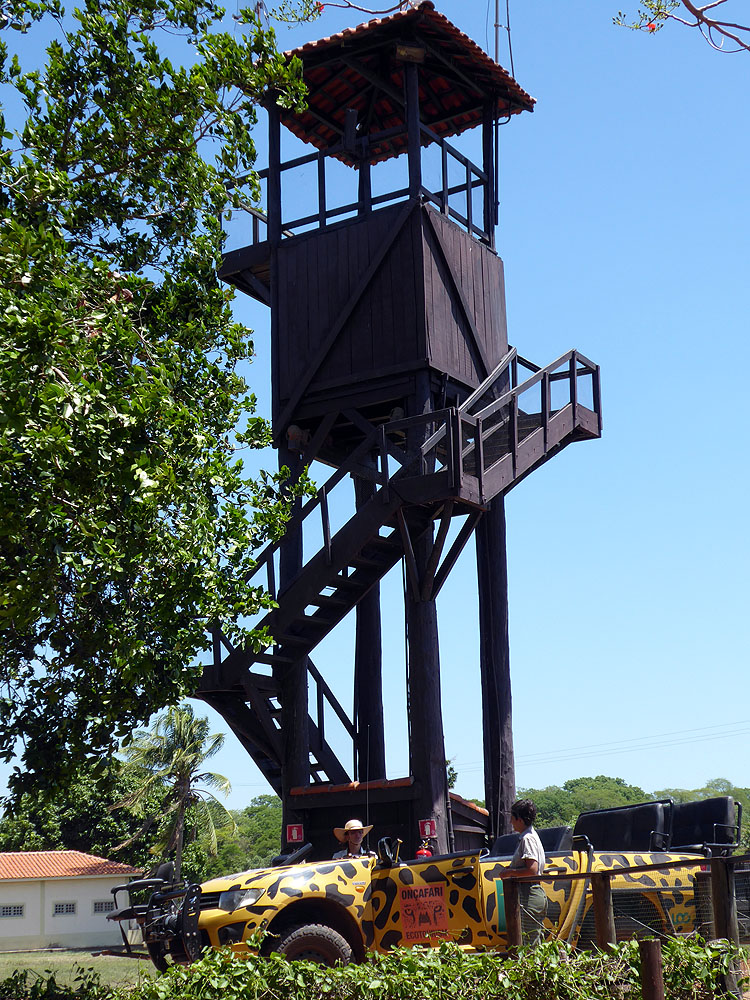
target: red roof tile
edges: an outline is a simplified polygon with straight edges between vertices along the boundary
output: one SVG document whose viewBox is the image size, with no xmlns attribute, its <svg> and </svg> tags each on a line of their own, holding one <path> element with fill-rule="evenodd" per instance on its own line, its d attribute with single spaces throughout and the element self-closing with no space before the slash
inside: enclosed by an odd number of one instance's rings
<svg viewBox="0 0 750 1000">
<path fill-rule="evenodd" d="M 284 54 L 287 58 L 300 57 L 309 94 L 305 111 L 280 110 L 283 123 L 300 139 L 325 150 L 342 137 L 347 110 L 357 110 L 359 135 L 373 135 L 369 158 L 372 163 L 403 153 L 406 140 L 403 107 L 403 62 L 396 50 L 396 43 L 414 44 L 425 56 L 419 70 L 422 120 L 440 138 L 455 135 L 482 123 L 484 108 L 491 106 L 493 117 L 499 118 L 533 110 L 535 100 L 498 64 L 470 38 L 433 7 L 431 0 L 424 0 L 418 5 L 383 18 L 376 18 L 333 35 L 312 41 Z M 344 149 L 337 157 L 353 166 L 355 159 Z"/>
<path fill-rule="evenodd" d="M 15 879 L 31 879 L 105 875 L 133 875 L 141 873 L 141 869 L 80 852 L 79 851 L 54 851 L 0 853 L 0 880 Z"/>
</svg>

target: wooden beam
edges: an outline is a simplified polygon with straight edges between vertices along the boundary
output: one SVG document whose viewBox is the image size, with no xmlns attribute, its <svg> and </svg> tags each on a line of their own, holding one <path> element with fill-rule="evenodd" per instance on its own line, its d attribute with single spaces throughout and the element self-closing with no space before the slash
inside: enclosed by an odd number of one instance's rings
<svg viewBox="0 0 750 1000">
<path fill-rule="evenodd" d="M 482 98 L 486 98 L 487 94 L 473 81 L 471 77 L 463 72 L 451 59 L 447 57 L 438 49 L 434 47 L 424 40 L 422 40 L 422 44 L 431 55 L 454 73 L 457 81 L 461 82 L 476 94 Z"/>
<path fill-rule="evenodd" d="M 466 322 L 469 328 L 469 332 L 483 370 L 480 374 L 483 380 L 487 377 L 492 369 L 474 321 L 470 307 L 460 283 L 456 277 L 451 266 L 450 260 L 437 225 L 434 220 L 430 211 L 424 211 L 437 243 L 441 255 L 458 299 Z"/>
<path fill-rule="evenodd" d="M 445 542 L 450 525 L 454 505 L 453 501 L 447 501 L 442 510 L 440 524 L 436 538 L 425 568 L 424 576 L 421 582 L 421 598 L 425 601 L 432 598 L 432 587 L 437 567 Z"/>
<path fill-rule="evenodd" d="M 413 601 L 418 602 L 422 599 L 419 574 L 412 542 L 402 509 L 400 506 L 396 514 L 403 543 L 406 560 L 407 574 L 410 583 Z"/>
<path fill-rule="evenodd" d="M 342 62 L 359 74 L 366 80 L 385 93 L 392 99 L 403 109 L 404 103 L 403 95 L 399 93 L 398 89 L 387 80 L 374 71 L 370 69 L 358 59 L 351 56 L 342 56 Z"/>
<path fill-rule="evenodd" d="M 270 289 L 265 285 L 250 271 L 246 271 L 242 273 L 241 280 L 246 284 L 254 296 L 264 304 L 270 307 L 271 301 Z"/>
<path fill-rule="evenodd" d="M 405 206 L 393 227 L 387 234 L 356 286 L 324 340 L 306 366 L 306 374 L 298 384 L 273 428 L 274 438 L 278 440 L 279 435 L 285 428 L 292 416 L 296 407 L 325 359 L 331 350 L 359 301 L 377 272 L 416 204 L 416 200 L 410 200 Z"/>
<path fill-rule="evenodd" d="M 432 600 L 436 599 L 447 577 L 483 514 L 483 511 L 477 511 L 469 516 L 460 530 L 436 575 L 432 590 Z"/>
<path fill-rule="evenodd" d="M 355 409 L 348 408 L 342 411 L 344 416 L 351 421 L 353 425 L 367 435 L 377 430 L 376 425 L 372 423 Z M 386 445 L 389 453 L 400 465 L 404 466 L 410 457 L 415 457 L 417 455 L 411 456 L 404 450 L 386 438 Z"/>
</svg>

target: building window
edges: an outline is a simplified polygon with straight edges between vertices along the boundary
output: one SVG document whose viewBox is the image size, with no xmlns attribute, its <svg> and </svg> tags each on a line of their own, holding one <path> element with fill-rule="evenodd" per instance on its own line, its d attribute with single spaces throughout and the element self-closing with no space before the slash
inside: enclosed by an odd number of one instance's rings
<svg viewBox="0 0 750 1000">
<path fill-rule="evenodd" d="M 24 904 L 2 904 L 0 907 L 0 918 L 24 918 Z"/>
<path fill-rule="evenodd" d="M 97 900 L 93 902 L 93 914 L 106 914 L 114 911 L 114 901 L 110 900 Z"/>
<path fill-rule="evenodd" d="M 76 902 L 54 902 L 53 916 L 66 915 L 76 915 Z"/>
</svg>

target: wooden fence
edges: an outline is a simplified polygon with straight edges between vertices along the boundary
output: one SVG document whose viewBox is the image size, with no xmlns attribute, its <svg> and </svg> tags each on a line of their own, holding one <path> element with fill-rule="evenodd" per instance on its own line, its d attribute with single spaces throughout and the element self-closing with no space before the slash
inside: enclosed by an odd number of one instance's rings
<svg viewBox="0 0 750 1000">
<path fill-rule="evenodd" d="M 710 870 L 704 873 L 710 881 L 710 896 L 713 912 L 713 937 L 739 945 L 740 939 L 735 881 L 735 871 L 738 865 L 750 863 L 750 855 L 708 858 L 700 863 Z M 696 858 L 687 860 L 640 866 L 622 870 L 585 873 L 570 876 L 571 880 L 590 879 L 592 895 L 596 945 L 606 951 L 617 942 L 612 887 L 612 875 L 624 873 L 637 874 L 695 866 Z M 504 893 L 508 946 L 511 951 L 522 945 L 521 905 L 519 892 L 521 883 L 551 882 L 560 878 L 559 874 L 545 876 L 520 876 L 504 881 Z M 641 957 L 641 978 L 644 1000 L 665 1000 L 660 939 L 646 939 L 639 941 Z M 738 969 L 726 975 L 724 986 L 728 993 L 741 997 L 742 991 L 738 985 L 739 973 Z M 696 878 L 696 893 L 700 879 Z"/>
</svg>

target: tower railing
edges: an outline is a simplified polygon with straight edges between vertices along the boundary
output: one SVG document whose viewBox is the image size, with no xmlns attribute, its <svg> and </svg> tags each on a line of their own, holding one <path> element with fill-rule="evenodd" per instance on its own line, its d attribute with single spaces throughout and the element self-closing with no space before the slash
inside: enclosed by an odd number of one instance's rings
<svg viewBox="0 0 750 1000">
<path fill-rule="evenodd" d="M 350 148 L 344 143 L 281 162 L 278 167 L 280 179 L 286 173 L 312 164 L 316 165 L 315 189 L 312 193 L 314 210 L 302 216 L 287 215 L 282 208 L 281 231 L 283 240 L 316 229 L 323 229 L 347 216 L 356 217 L 368 214 L 372 209 L 407 200 L 410 194 L 409 186 L 398 186 L 379 194 L 372 194 L 372 165 L 366 155 L 366 143 L 358 138 L 353 144 L 360 154 L 356 177 L 358 182 L 356 199 L 340 205 L 331 205 L 330 184 L 326 174 L 326 161 L 338 157 Z M 420 134 L 424 145 L 435 145 L 440 153 L 439 188 L 434 192 L 422 182 L 420 194 L 424 200 L 436 206 L 441 213 L 455 221 L 472 236 L 486 243 L 491 243 L 491 236 L 481 224 L 485 215 L 474 211 L 474 191 L 480 190 L 484 199 L 488 197 L 488 175 L 452 145 L 425 125 L 420 124 Z M 241 202 L 239 208 L 251 218 L 248 245 L 263 243 L 269 239 L 268 214 L 256 206 Z M 458 183 L 450 184 L 451 167 L 457 164 L 463 176 Z M 254 173 L 262 184 L 267 183 L 272 168 L 268 167 Z M 372 143 L 400 130 L 395 129 L 372 136 Z M 247 180 L 250 174 L 237 179 L 237 186 Z M 457 200 L 464 210 L 456 207 Z"/>
</svg>

